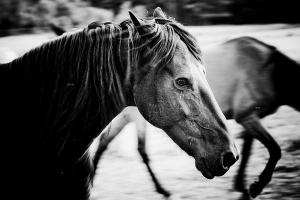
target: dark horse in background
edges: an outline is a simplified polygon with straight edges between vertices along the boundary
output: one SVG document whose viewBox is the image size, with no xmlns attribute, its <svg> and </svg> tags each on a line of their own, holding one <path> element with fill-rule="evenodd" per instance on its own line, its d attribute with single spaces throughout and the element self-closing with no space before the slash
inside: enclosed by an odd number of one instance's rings
<svg viewBox="0 0 300 200">
<path fill-rule="evenodd" d="M 207 49 L 204 56 L 207 66 L 207 78 L 210 85 L 223 112 L 228 119 L 234 119 L 244 127 L 244 141 L 241 164 L 235 182 L 235 188 L 240 191 L 247 192 L 244 185 L 245 169 L 250 153 L 252 143 L 254 138 L 261 142 L 268 150 L 270 157 L 258 180 L 250 185 L 249 193 L 252 197 L 256 197 L 271 180 L 273 172 L 278 161 L 281 157 L 281 149 L 278 144 L 262 125 L 260 119 L 273 113 L 282 105 L 288 105 L 299 111 L 300 109 L 300 95 L 295 94 L 299 89 L 300 64 L 286 56 L 274 47 L 253 38 L 247 37 L 243 37 L 228 41 L 218 47 Z M 223 77 L 223 82 L 219 81 L 216 77 Z M 212 59 L 218 57 L 222 59 Z"/>
<path fill-rule="evenodd" d="M 144 118 L 154 125 L 162 129 L 185 151 L 194 158 L 197 169 L 207 178 L 223 175 L 237 159 L 236 149 L 226 127 L 226 120 L 219 107 L 204 76 L 204 68 L 200 49 L 195 38 L 186 31 L 183 26 L 173 20 L 164 18 L 160 9 L 156 9 L 152 18 L 140 19 L 130 12 L 130 18 L 119 24 L 107 23 L 92 23 L 86 28 L 73 33 L 69 33 L 30 51 L 23 56 L 9 63 L 0 65 L 0 108 L 1 150 L 2 154 L 1 187 L 3 197 L 10 199 L 25 199 L 78 200 L 89 199 L 89 193 L 94 174 L 93 158 L 89 153 L 89 146 L 107 124 L 126 106 L 137 106 Z"/>
<path fill-rule="evenodd" d="M 206 77 L 221 108 L 227 119 L 234 119 L 245 128 L 243 133 L 244 141 L 241 164 L 236 177 L 234 185 L 235 189 L 253 197 L 259 195 L 263 189 L 270 181 L 276 165 L 281 156 L 281 149 L 277 143 L 262 125 L 260 119 L 275 112 L 280 105 L 288 105 L 300 111 L 300 95 L 296 94 L 299 90 L 300 65 L 276 49 L 276 48 L 251 37 L 240 37 L 212 47 L 205 49 L 204 54 L 204 60 L 206 65 L 207 73 Z M 97 150 L 95 156 L 96 165 L 110 142 L 123 128 L 128 122 L 135 122 L 138 134 L 138 150 L 145 163 L 155 185 L 157 191 L 167 197 L 171 194 L 165 189 L 164 189 L 155 176 L 149 164 L 149 159 L 145 147 L 146 122 L 135 107 L 128 107 L 112 121 L 109 127 L 103 130 L 99 137 L 100 143 L 93 145 Z M 268 149 L 270 156 L 268 162 L 263 171 L 260 175 L 258 181 L 251 184 L 249 191 L 245 189 L 245 169 L 250 155 L 251 147 L 254 138 L 258 140 Z"/>
</svg>

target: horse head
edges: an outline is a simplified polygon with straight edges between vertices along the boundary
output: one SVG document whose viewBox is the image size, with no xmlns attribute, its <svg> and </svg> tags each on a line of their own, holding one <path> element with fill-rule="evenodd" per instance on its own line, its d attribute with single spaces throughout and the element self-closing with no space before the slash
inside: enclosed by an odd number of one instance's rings
<svg viewBox="0 0 300 200">
<path fill-rule="evenodd" d="M 202 60 L 201 52 L 195 38 L 188 33 L 181 25 L 171 19 L 167 19 L 160 9 L 154 10 L 154 18 L 150 20 L 144 20 L 137 18 L 132 12 L 130 15 L 132 21 L 138 32 L 141 37 L 139 45 L 142 50 L 139 55 L 133 83 L 133 95 L 135 103 L 139 110 L 146 120 L 165 131 L 173 141 L 179 145 L 182 149 L 195 158 L 196 168 L 200 170 L 205 177 L 210 179 L 216 176 L 221 176 L 235 163 L 238 158 L 237 151 L 232 139 L 226 127 L 226 120 L 217 103 L 205 77 L 205 69 Z"/>
</svg>

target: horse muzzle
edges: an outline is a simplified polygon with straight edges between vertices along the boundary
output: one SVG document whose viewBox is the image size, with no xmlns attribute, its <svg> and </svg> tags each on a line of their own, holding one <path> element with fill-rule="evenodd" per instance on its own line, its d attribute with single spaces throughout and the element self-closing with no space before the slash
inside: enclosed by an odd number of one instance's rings
<svg viewBox="0 0 300 200">
<path fill-rule="evenodd" d="M 233 152 L 229 151 L 224 153 L 219 157 L 217 159 L 213 159 L 213 156 L 201 157 L 202 156 L 195 157 L 195 164 L 196 168 L 200 171 L 205 178 L 210 179 L 214 178 L 216 176 L 223 176 L 230 168 L 239 158 L 239 157 L 238 153 L 236 156 Z"/>
</svg>

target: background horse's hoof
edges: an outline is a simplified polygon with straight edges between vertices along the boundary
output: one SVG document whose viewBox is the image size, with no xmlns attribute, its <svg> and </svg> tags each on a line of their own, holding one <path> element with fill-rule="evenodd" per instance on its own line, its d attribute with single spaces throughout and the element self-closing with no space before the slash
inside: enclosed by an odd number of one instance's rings
<svg viewBox="0 0 300 200">
<path fill-rule="evenodd" d="M 238 181 L 240 180 L 236 181 L 235 182 L 233 186 L 233 190 L 238 191 L 236 192 L 240 192 L 244 194 L 248 194 L 248 191 L 245 187 L 244 181 Z"/>
<path fill-rule="evenodd" d="M 247 194 L 243 193 L 238 200 L 251 200 L 252 199 L 248 193 Z"/>
<path fill-rule="evenodd" d="M 233 190 L 234 191 L 239 192 L 244 194 L 249 195 L 249 193 L 247 189 L 245 188 L 243 187 L 245 186 L 237 186 L 239 187 L 235 186 Z"/>
<path fill-rule="evenodd" d="M 171 195 L 167 198 L 165 199 L 170 200 L 182 200 L 182 198 L 178 195 L 173 194 Z"/>
<path fill-rule="evenodd" d="M 157 189 L 157 192 L 161 194 L 167 199 L 169 199 L 169 198 L 171 195 L 169 192 L 161 188 L 162 189 Z"/>
<path fill-rule="evenodd" d="M 250 196 L 253 198 L 257 197 L 262 191 L 263 190 L 263 186 L 258 182 L 257 181 L 255 182 L 250 185 L 249 192 Z"/>
</svg>

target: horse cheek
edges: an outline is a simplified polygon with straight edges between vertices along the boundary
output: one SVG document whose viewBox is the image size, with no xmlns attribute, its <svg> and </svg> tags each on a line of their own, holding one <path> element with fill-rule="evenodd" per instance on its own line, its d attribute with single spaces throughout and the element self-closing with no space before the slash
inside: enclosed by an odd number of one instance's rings
<svg viewBox="0 0 300 200">
<path fill-rule="evenodd" d="M 183 112 L 184 112 L 190 113 L 189 112 L 188 106 L 183 102 L 179 102 L 181 98 L 184 102 L 180 95 L 172 85 L 172 81 L 168 80 L 166 81 L 162 81 L 158 89 L 159 93 L 158 94 L 157 100 L 162 118 L 161 120 L 164 124 L 166 126 L 171 126 L 181 120 L 182 116 L 184 116 Z M 181 103 L 184 104 L 184 111 L 183 110 Z"/>
<path fill-rule="evenodd" d="M 145 119 L 149 122 L 154 125 L 158 124 L 157 123 L 156 121 L 158 121 L 157 116 L 159 116 L 160 111 L 159 113 L 158 105 L 154 102 L 156 102 L 155 97 L 155 86 L 153 85 L 153 81 L 151 81 L 151 77 L 148 75 L 143 78 L 143 80 L 139 81 L 139 83 L 135 85 L 133 89 L 134 99 L 135 103 L 138 108 L 139 111 Z"/>
</svg>

